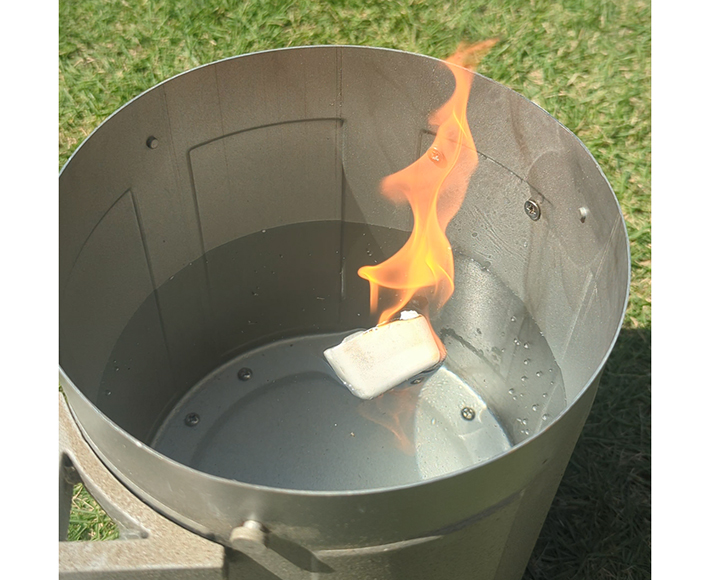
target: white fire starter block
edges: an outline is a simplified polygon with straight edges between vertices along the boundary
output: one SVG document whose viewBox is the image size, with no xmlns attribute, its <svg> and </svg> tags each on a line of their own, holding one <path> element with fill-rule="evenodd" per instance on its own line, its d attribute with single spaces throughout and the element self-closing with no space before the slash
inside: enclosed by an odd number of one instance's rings
<svg viewBox="0 0 710 580">
<path fill-rule="evenodd" d="M 362 399 L 372 399 L 426 370 L 431 369 L 443 362 L 446 354 L 441 351 L 430 324 L 425 317 L 414 311 L 403 311 L 399 319 L 364 331 L 358 331 L 347 337 L 338 345 L 325 351 L 324 356 L 338 376 L 354 395 Z"/>
</svg>

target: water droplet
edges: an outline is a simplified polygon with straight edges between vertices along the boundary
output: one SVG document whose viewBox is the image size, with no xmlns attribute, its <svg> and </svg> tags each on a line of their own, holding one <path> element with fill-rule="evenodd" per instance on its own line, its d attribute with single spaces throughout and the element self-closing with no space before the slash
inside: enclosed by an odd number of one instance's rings
<svg viewBox="0 0 710 580">
<path fill-rule="evenodd" d="M 510 320 L 512 321 L 510 322 L 515 322 L 516 320 L 515 316 L 512 316 Z"/>
<path fill-rule="evenodd" d="M 526 429 L 521 432 L 525 435 L 529 435 L 530 433 L 529 429 Z"/>
<path fill-rule="evenodd" d="M 170 276 L 169 280 L 173 280 L 175 276 L 173 275 L 174 276 Z"/>
<path fill-rule="evenodd" d="M 526 365 L 527 365 L 531 362 L 530 359 L 526 359 L 522 362 Z"/>
<path fill-rule="evenodd" d="M 542 420 L 545 421 L 547 421 L 549 419 L 549 415 L 547 414 L 543 414 L 542 416 Z"/>
<path fill-rule="evenodd" d="M 543 399 L 544 398 L 547 398 L 548 394 L 546 392 L 542 394 Z"/>
<path fill-rule="evenodd" d="M 105 394 L 106 396 L 110 396 L 112 393 L 109 389 L 105 390 Z"/>
<path fill-rule="evenodd" d="M 528 247 L 528 241 L 526 240 L 524 241 L 523 242 L 523 247 L 526 248 Z"/>
<path fill-rule="evenodd" d="M 261 233 L 266 233 L 267 230 L 265 229 L 263 229 L 262 228 Z"/>
<path fill-rule="evenodd" d="M 431 420 L 431 424 L 434 425 L 436 424 L 436 421 L 433 417 Z"/>
<path fill-rule="evenodd" d="M 514 342 L 514 344 L 519 346 L 521 344 L 519 339 L 517 338 L 515 338 L 513 342 Z"/>
<path fill-rule="evenodd" d="M 525 345 L 523 345 L 525 349 L 529 349 L 530 348 L 530 344 L 527 342 L 525 343 L 523 344 Z"/>
<path fill-rule="evenodd" d="M 515 394 L 515 390 L 512 388 L 510 388 L 508 392 L 510 395 L 514 395 Z"/>
<path fill-rule="evenodd" d="M 539 406 L 536 404 L 535 404 L 531 407 L 532 409 L 532 411 L 536 412 L 538 410 Z"/>
<path fill-rule="evenodd" d="M 537 377 L 541 377 L 543 374 L 543 372 L 541 371 L 537 371 L 536 374 Z"/>
<path fill-rule="evenodd" d="M 528 377 L 524 375 L 521 377 L 521 381 L 523 382 L 527 381 Z"/>
<path fill-rule="evenodd" d="M 527 420 L 527 418 L 523 418 L 525 419 L 522 419 L 521 423 L 523 424 L 521 425 L 527 425 L 528 418 Z"/>
<path fill-rule="evenodd" d="M 472 234 L 472 238 L 473 236 L 474 238 L 478 236 L 478 233 L 477 232 L 473 232 Z"/>
</svg>

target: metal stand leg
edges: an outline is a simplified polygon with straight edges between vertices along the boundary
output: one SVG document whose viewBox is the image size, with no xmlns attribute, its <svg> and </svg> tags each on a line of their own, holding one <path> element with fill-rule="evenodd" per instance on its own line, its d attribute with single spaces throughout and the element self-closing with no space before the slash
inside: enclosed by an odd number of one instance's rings
<svg viewBox="0 0 710 580">
<path fill-rule="evenodd" d="M 59 576 L 61 580 L 96 580 L 100 579 L 123 580 L 220 580 L 226 577 L 225 548 L 221 545 L 207 540 L 181 527 L 160 515 L 136 497 L 108 471 L 86 442 L 72 416 L 64 396 L 59 394 L 59 508 L 60 512 L 59 547 Z M 81 481 L 97 501 L 116 522 L 120 532 L 120 540 L 99 542 L 66 542 L 73 485 Z"/>
</svg>

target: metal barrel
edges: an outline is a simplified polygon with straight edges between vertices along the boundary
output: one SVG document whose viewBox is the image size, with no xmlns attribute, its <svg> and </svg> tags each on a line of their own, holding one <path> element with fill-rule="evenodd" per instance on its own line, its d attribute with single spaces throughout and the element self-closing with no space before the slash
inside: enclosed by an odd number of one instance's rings
<svg viewBox="0 0 710 580">
<path fill-rule="evenodd" d="M 233 443 L 242 475 L 230 476 L 198 459 L 213 452 L 208 444 L 221 423 L 209 413 L 226 405 L 216 396 L 204 401 L 204 409 L 187 408 L 240 361 L 275 343 L 371 325 L 366 284 L 355 273 L 364 256 L 383 258 L 398 248 L 411 226 L 411 214 L 379 194 L 379 181 L 418 159 L 434 140 L 427 117 L 453 93 L 453 74 L 437 59 L 388 49 L 328 46 L 275 50 L 230 58 L 177 75 L 135 98 L 102 123 L 73 154 L 60 175 L 60 381 L 76 420 L 96 454 L 129 489 L 158 511 L 188 529 L 249 556 L 231 561 L 235 577 L 360 579 L 373 578 L 512 580 L 521 576 L 594 399 L 602 370 L 620 329 L 629 293 L 630 261 L 626 228 L 615 195 L 593 156 L 569 130 L 524 97 L 478 74 L 473 81 L 467 114 L 480 159 L 462 207 L 446 230 L 457 261 L 455 295 L 432 322 L 447 344 L 450 365 L 475 383 L 486 409 L 506 433 L 509 449 L 415 481 L 397 478 L 396 465 L 383 470 L 383 484 L 352 485 L 310 454 L 312 468 L 278 472 L 292 458 L 280 445 L 279 426 L 291 417 L 266 417 L 275 400 L 258 399 L 253 389 L 249 418 Z M 308 424 L 329 411 L 329 389 L 310 402 L 313 415 L 294 398 L 294 414 Z M 374 460 L 355 444 L 334 456 L 342 469 Z M 254 385 L 260 371 L 249 362 L 234 367 L 235 384 Z M 555 368 L 528 366 L 538 342 Z M 472 407 L 464 407 L 462 425 L 474 425 L 477 416 Z M 185 430 L 169 453 L 169 433 Z M 312 437 L 301 444 L 319 450 L 323 442 Z M 222 252 L 233 243 L 241 248 L 227 258 Z M 235 261 L 227 276 L 220 260 Z M 267 371 L 277 373 L 280 355 Z M 497 380 L 475 382 L 486 373 Z"/>
</svg>

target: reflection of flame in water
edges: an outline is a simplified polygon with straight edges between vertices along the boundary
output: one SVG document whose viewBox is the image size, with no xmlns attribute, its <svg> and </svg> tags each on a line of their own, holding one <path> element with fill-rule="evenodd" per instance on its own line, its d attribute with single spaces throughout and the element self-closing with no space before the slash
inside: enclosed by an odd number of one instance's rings
<svg viewBox="0 0 710 580">
<path fill-rule="evenodd" d="M 419 385 L 405 388 L 391 390 L 374 399 L 363 401 L 358 407 L 358 411 L 364 418 L 380 425 L 391 431 L 394 435 L 396 448 L 411 456 L 415 454 L 414 434 L 414 417 L 421 388 Z"/>
<path fill-rule="evenodd" d="M 434 142 L 425 155 L 406 168 L 385 178 L 381 185 L 382 194 L 396 202 L 407 201 L 411 207 L 414 223 L 411 235 L 403 247 L 389 259 L 377 265 L 361 267 L 357 274 L 369 281 L 371 312 L 376 312 L 379 307 L 381 288 L 387 289 L 390 305 L 381 312 L 378 324 L 387 322 L 406 306 L 415 295 L 423 295 L 434 308 L 440 308 L 452 295 L 454 288 L 453 254 L 444 230 L 461 206 L 471 177 L 478 164 L 478 157 L 468 123 L 466 110 L 473 77 L 471 73 L 496 41 L 488 40 L 472 45 L 460 45 L 456 53 L 446 60 L 446 64 L 454 75 L 456 85 L 452 97 L 430 117 L 430 124 L 438 128 Z"/>
</svg>

